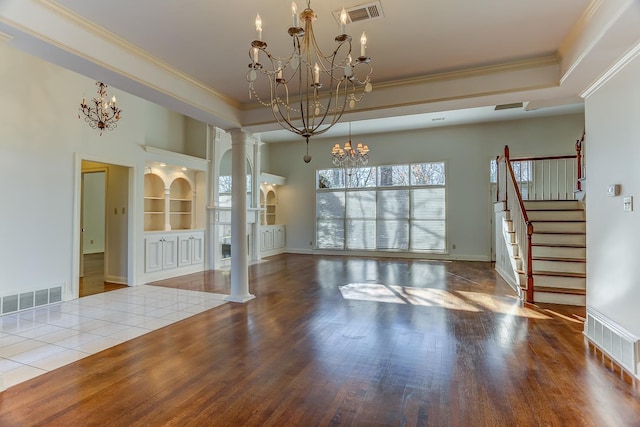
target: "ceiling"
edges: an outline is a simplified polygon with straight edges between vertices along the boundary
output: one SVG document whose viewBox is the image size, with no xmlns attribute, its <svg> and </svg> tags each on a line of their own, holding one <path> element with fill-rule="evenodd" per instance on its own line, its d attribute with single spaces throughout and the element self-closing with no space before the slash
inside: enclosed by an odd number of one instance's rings
<svg viewBox="0 0 640 427">
<path fill-rule="evenodd" d="M 511 0 L 380 0 L 383 18 L 347 25 L 347 33 L 352 34 L 356 50 L 360 33 L 367 32 L 367 54 L 372 57 L 374 90 L 343 121 L 365 121 L 360 128 L 372 131 L 377 119 L 407 116 L 402 122 L 406 128 L 456 124 L 461 120 L 479 121 L 496 119 L 495 105 L 522 102 L 524 107 L 505 113 L 509 118 L 580 111 L 583 94 L 637 42 L 638 1 L 566 0 L 515 1 Z M 241 3 L 228 1 L 112 0 L 103 3 L 83 0 L 1 0 L 0 5 L 0 35 L 19 48 L 179 112 L 227 129 L 241 127 L 252 132 L 263 132 L 265 142 L 286 139 L 282 132 L 268 133 L 277 129 L 268 112 L 249 99 L 246 76 L 250 44 L 255 37 L 254 15 L 260 13 L 263 23 L 263 37 L 272 52 L 285 56 L 290 52 L 291 39 L 286 32 L 291 23 L 290 0 L 245 0 Z M 329 50 L 340 28 L 332 12 L 365 3 L 360 0 L 316 0 L 310 4 L 318 16 L 313 28 L 321 47 Z M 452 118 L 436 123 L 431 115 L 444 112 Z M 378 122 L 381 129 L 400 121 Z M 307 5 L 297 0 L 300 11 Z"/>
</svg>

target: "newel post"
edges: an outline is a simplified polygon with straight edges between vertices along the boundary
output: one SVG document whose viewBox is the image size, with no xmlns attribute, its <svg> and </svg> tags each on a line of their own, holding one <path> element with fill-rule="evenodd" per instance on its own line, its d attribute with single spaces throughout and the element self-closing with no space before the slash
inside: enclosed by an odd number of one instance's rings
<svg viewBox="0 0 640 427">
<path fill-rule="evenodd" d="M 576 144 L 577 166 L 577 190 L 580 191 L 582 190 L 581 186 L 582 172 L 582 153 L 581 155 L 582 147 L 582 142 L 584 139 L 584 132 L 583 135 L 581 139 L 577 140 Z"/>
<path fill-rule="evenodd" d="M 534 279 L 533 275 L 532 254 L 532 244 L 533 226 L 531 222 L 527 222 L 527 244 L 528 248 L 527 253 L 527 279 L 526 300 L 530 303 L 534 303 Z"/>
</svg>

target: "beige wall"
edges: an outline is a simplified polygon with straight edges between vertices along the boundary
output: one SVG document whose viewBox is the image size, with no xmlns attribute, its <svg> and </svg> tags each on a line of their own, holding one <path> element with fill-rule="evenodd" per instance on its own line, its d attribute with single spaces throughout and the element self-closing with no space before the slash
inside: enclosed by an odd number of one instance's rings
<svg viewBox="0 0 640 427">
<path fill-rule="evenodd" d="M 83 95 L 88 98 L 95 94 L 95 81 L 56 66 L 12 48 L 10 43 L 0 43 L 0 190 L 3 200 L 0 216 L 0 234 L 4 243 L 0 247 L 0 295 L 63 285 L 66 298 L 70 297 L 75 259 L 73 255 L 75 242 L 74 218 L 79 215 L 78 197 L 79 191 L 79 158 L 124 166 L 132 168 L 131 181 L 123 175 L 128 187 L 119 195 L 130 200 L 129 207 L 135 213 L 130 219 L 128 211 L 125 216 L 132 238 L 128 243 L 128 254 L 134 265 L 126 264 L 125 271 L 131 271 L 131 283 L 140 283 L 143 279 L 143 214 L 136 204 L 141 202 L 145 152 L 140 146 L 146 144 L 178 152 L 184 149 L 184 117 L 112 87 L 108 88 L 109 96 L 115 95 L 124 113 L 116 130 L 101 135 L 78 118 L 78 107 Z M 122 275 L 122 264 L 113 275 Z M 120 200 L 118 206 L 124 206 L 124 200 Z"/>
<path fill-rule="evenodd" d="M 640 255 L 640 86 L 638 79 L 640 72 L 640 57 L 632 62 L 586 100 L 585 113 L 587 124 L 586 134 L 587 194 L 587 307 L 594 309 L 636 336 L 640 338 L 640 278 L 636 269 Z M 633 196 L 635 206 L 632 212 L 623 212 L 623 196 Z M 607 197 L 607 185 L 620 184 L 620 196 Z"/>
<path fill-rule="evenodd" d="M 359 136 L 352 141 L 366 143 L 371 148 L 370 165 L 377 165 L 434 161 L 445 161 L 447 165 L 447 199 L 448 245 L 451 258 L 478 260 L 488 260 L 490 255 L 492 210 L 489 205 L 489 162 L 499 154 L 505 145 L 510 145 L 512 156 L 531 154 L 573 154 L 575 141 L 580 138 L 584 127 L 584 122 L 582 113 L 562 116 L 510 121 L 392 133 Z M 310 153 L 314 159 L 308 165 L 301 160 L 305 152 L 305 142 L 269 143 L 269 172 L 287 177 L 287 184 L 278 190 L 279 205 L 278 210 L 279 221 L 287 225 L 287 249 L 295 251 L 310 251 L 315 240 L 315 169 L 332 167 L 330 156 L 331 146 L 337 142 L 344 143 L 343 139 L 319 139 L 310 141 Z"/>
</svg>

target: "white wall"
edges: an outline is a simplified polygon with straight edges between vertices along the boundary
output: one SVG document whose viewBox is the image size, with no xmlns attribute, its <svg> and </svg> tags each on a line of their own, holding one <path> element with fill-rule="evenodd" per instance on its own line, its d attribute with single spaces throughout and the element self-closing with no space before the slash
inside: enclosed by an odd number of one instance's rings
<svg viewBox="0 0 640 427">
<path fill-rule="evenodd" d="M 584 126 L 583 114 L 561 116 L 429 129 L 396 133 L 385 133 L 352 138 L 354 143 L 361 142 L 368 144 L 371 150 L 370 165 L 378 165 L 435 161 L 445 161 L 447 165 L 447 201 L 448 245 L 451 258 L 477 260 L 488 260 L 490 255 L 491 235 L 490 219 L 493 214 L 490 206 L 489 161 L 499 155 L 505 145 L 510 145 L 512 157 L 528 154 L 573 154 L 575 141 L 581 137 Z M 315 241 L 315 170 L 332 167 L 330 153 L 332 145 L 343 142 L 343 139 L 325 139 L 311 140 L 309 149 L 313 159 L 310 164 L 305 164 L 302 159 L 305 152 L 305 141 L 269 144 L 269 172 L 287 177 L 287 185 L 278 188 L 279 205 L 278 210 L 279 221 L 287 226 L 287 249 L 291 251 L 309 251 Z"/>
<path fill-rule="evenodd" d="M 128 206 L 136 214 L 131 216 L 133 239 L 130 243 L 129 254 L 137 263 L 126 267 L 131 271 L 131 283 L 141 283 L 143 276 L 143 208 L 137 209 L 136 202 L 141 206 L 145 152 L 140 145 L 148 144 L 174 151 L 183 150 L 184 120 L 176 114 L 110 86 L 108 93 L 117 97 L 123 112 L 117 129 L 101 135 L 78 118 L 78 107 L 84 93 L 87 98 L 95 94 L 95 80 L 84 77 L 16 50 L 8 43 L 0 43 L 0 176 L 0 190 L 3 200 L 0 216 L 0 233 L 3 243 L 0 247 L 0 295 L 60 285 L 64 286 L 65 298 L 71 297 L 74 257 L 74 219 L 80 213 L 75 211 L 76 185 L 79 193 L 79 158 L 133 167 L 132 193 L 126 195 L 136 203 Z"/>
<path fill-rule="evenodd" d="M 587 307 L 596 310 L 637 336 L 640 336 L 640 276 L 636 270 L 640 254 L 640 166 L 640 81 L 640 59 L 638 57 L 587 99 L 585 103 L 586 131 L 587 195 L 586 199 L 587 231 Z M 623 212 L 622 196 L 634 196 L 634 212 Z M 608 184 L 618 184 L 622 187 L 620 196 L 608 198 L 606 190 Z"/>
</svg>

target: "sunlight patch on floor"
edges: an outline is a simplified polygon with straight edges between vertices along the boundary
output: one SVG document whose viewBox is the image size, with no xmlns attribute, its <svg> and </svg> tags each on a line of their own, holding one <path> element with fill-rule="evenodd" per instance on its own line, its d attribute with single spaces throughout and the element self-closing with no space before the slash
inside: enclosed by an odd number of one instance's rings
<svg viewBox="0 0 640 427">
<path fill-rule="evenodd" d="M 525 307 L 520 307 L 518 301 L 514 298 L 504 297 L 469 291 L 450 291 L 442 289 L 409 287 L 396 285 L 387 285 L 376 283 L 351 283 L 338 287 L 344 299 L 399 304 L 408 304 L 429 307 L 439 307 L 447 309 L 474 312 L 488 311 L 538 319 L 549 319 L 550 317 Z"/>
</svg>

